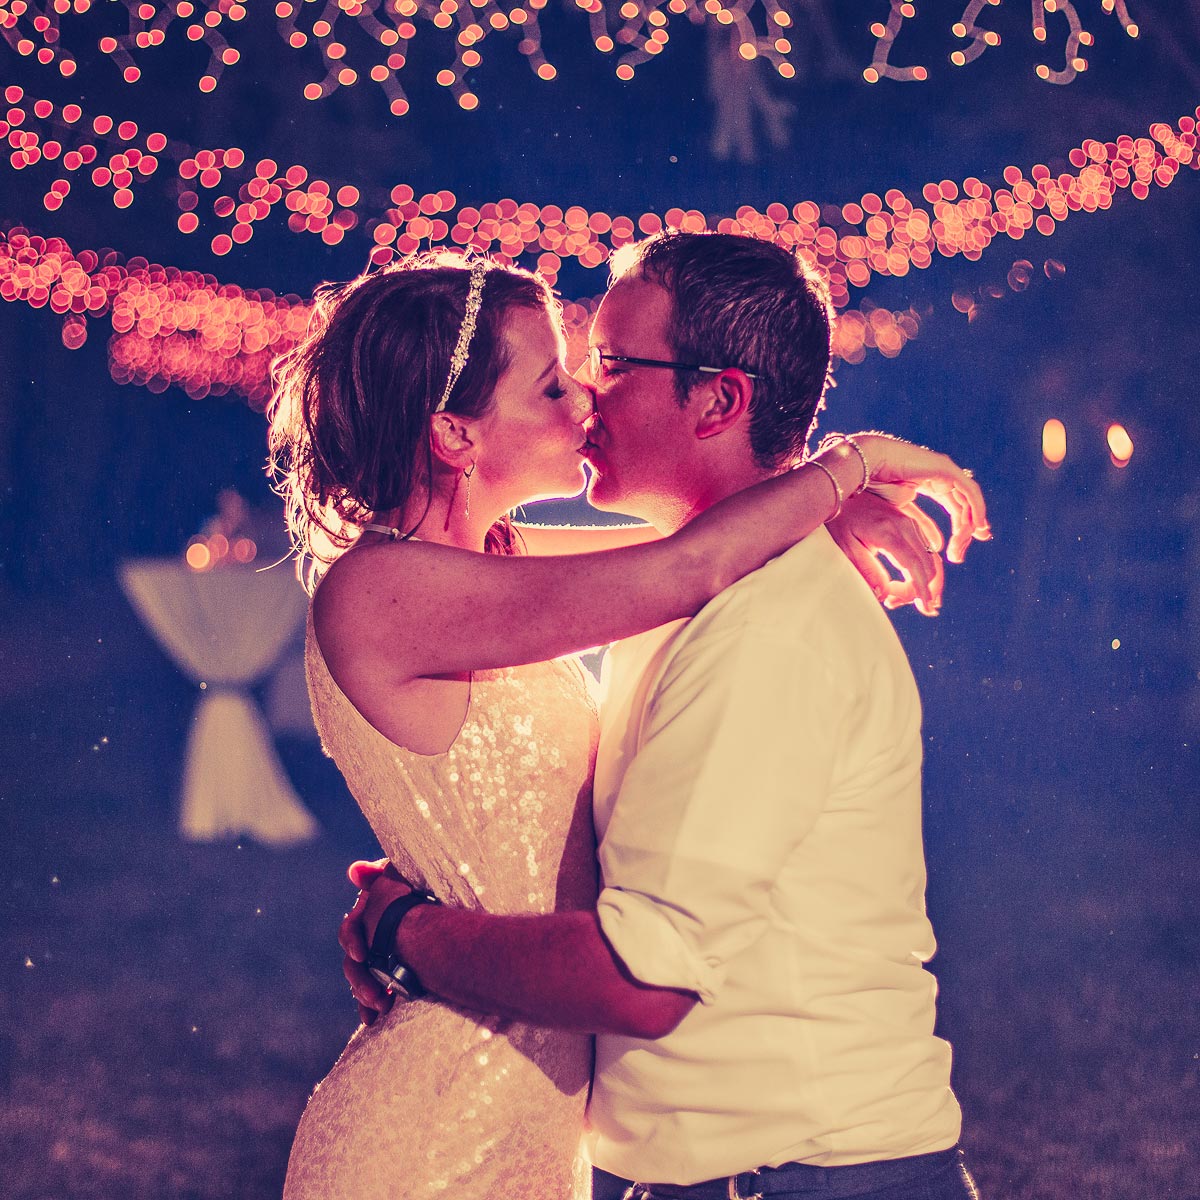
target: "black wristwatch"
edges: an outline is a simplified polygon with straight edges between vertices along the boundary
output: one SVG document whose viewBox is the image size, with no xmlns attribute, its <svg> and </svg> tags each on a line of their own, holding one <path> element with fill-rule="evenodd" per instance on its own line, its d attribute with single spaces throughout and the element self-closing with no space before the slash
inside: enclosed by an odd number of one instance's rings
<svg viewBox="0 0 1200 1200">
<path fill-rule="evenodd" d="M 426 991 L 414 970 L 401 961 L 395 951 L 395 937 L 401 921 L 416 906 L 426 904 L 437 905 L 441 902 L 428 890 L 415 889 L 389 904 L 381 916 L 366 958 L 366 965 L 376 979 L 403 1000 L 413 1000 L 426 996 Z"/>
</svg>

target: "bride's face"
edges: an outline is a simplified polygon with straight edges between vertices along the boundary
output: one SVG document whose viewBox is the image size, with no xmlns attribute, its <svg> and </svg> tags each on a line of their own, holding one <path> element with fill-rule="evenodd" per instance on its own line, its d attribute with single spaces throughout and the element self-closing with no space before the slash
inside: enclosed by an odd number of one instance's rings
<svg viewBox="0 0 1200 1200">
<path fill-rule="evenodd" d="M 557 321 L 545 307 L 536 309 L 515 308 L 504 327 L 511 361 L 496 387 L 491 407 L 477 425 L 482 447 L 476 466 L 498 498 L 514 497 L 510 503 L 577 495 L 587 482 L 581 450 L 587 442 L 583 426 L 593 413 L 593 398 L 590 390 L 572 378 L 564 363 L 565 344 Z"/>
</svg>

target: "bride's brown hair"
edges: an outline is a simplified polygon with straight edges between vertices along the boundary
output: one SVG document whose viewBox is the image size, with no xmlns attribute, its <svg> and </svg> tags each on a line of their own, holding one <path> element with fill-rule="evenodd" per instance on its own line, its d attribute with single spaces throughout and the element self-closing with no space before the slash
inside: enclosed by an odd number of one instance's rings
<svg viewBox="0 0 1200 1200">
<path fill-rule="evenodd" d="M 377 513 L 404 508 L 419 488 L 430 488 L 434 468 L 428 421 L 442 397 L 465 309 L 472 261 L 462 255 L 442 251 L 416 255 L 343 284 L 326 285 L 317 292 L 306 337 L 273 364 L 274 391 L 270 408 L 269 469 L 285 502 L 294 549 L 319 572 L 355 541 L 363 525 Z M 503 332 L 509 313 L 516 308 L 554 307 L 556 302 L 542 279 L 519 268 L 497 266 L 488 269 L 469 355 L 446 409 L 462 416 L 478 417 L 489 409 L 497 382 L 510 363 L 510 349 Z M 514 534 L 506 518 L 489 530 L 486 547 L 490 552 L 512 553 Z"/>
</svg>

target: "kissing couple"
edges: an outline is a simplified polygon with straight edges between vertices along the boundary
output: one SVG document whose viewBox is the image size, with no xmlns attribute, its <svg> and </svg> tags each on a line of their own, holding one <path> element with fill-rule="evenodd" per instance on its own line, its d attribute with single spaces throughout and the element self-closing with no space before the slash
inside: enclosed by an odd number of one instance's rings
<svg viewBox="0 0 1200 1200">
<path fill-rule="evenodd" d="M 444 253 L 419 256 L 322 292 L 308 337 L 278 367 L 270 440 L 297 545 L 314 563 L 305 661 L 316 726 L 390 861 L 351 868 L 362 893 L 339 934 L 363 1023 L 308 1104 L 291 1151 L 284 1200 L 448 1200 L 784 1197 L 959 1200 L 977 1196 L 958 1147 L 961 1113 L 950 1087 L 950 1045 L 937 1037 L 921 828 L 921 707 L 912 672 L 880 601 L 936 614 L 942 592 L 942 533 L 913 497 L 929 496 L 950 514 L 949 560 L 991 534 L 977 483 L 945 456 L 878 433 L 831 437 L 805 457 L 830 370 L 831 307 L 821 283 L 791 251 L 736 235 L 665 233 L 618 253 L 580 372 L 568 372 L 558 304 L 536 274 Z M 523 502 L 581 492 L 597 507 L 643 518 L 635 528 L 555 529 L 513 523 L 508 514 Z M 575 654 L 611 642 L 599 697 Z M 894 582 L 877 553 L 902 568 Z"/>
</svg>

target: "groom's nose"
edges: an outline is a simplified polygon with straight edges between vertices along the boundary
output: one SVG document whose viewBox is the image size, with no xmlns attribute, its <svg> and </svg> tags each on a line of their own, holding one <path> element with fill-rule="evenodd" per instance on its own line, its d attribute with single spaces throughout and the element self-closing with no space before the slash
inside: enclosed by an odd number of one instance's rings
<svg viewBox="0 0 1200 1200">
<path fill-rule="evenodd" d="M 591 391 L 594 390 L 594 381 L 592 378 L 589 363 L 589 359 L 585 357 L 580 363 L 573 375 L 573 377 L 577 382 Z"/>
</svg>

